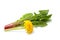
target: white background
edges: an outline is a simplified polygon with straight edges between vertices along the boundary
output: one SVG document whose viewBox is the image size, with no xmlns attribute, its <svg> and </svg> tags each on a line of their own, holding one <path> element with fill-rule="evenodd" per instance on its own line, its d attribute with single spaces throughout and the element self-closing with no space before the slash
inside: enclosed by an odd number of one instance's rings
<svg viewBox="0 0 60 40">
<path fill-rule="evenodd" d="M 60 1 L 58 0 L 0 0 L 0 40 L 60 40 L 60 24 L 59 26 L 60 22 Z M 49 13 L 52 14 L 53 14 L 51 19 L 53 20 L 45 27 L 43 28 L 38 27 L 40 28 L 34 28 L 34 33 L 30 35 L 27 34 L 24 29 L 22 30 L 16 30 L 12 32 L 13 31 L 7 32 L 5 32 L 4 29 L 4 25 L 5 25 L 9 23 L 13 22 L 20 18 L 23 14 L 31 12 L 33 13 L 34 12 L 38 12 L 38 10 L 44 10 L 45 9 L 49 9 Z"/>
</svg>

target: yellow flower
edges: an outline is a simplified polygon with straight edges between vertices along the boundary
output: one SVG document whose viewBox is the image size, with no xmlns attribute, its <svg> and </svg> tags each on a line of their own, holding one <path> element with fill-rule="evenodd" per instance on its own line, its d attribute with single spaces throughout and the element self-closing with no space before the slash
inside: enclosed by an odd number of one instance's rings
<svg viewBox="0 0 60 40">
<path fill-rule="evenodd" d="M 24 26 L 27 33 L 30 34 L 33 32 L 33 25 L 31 21 L 29 20 L 25 20 L 24 22 Z"/>
</svg>

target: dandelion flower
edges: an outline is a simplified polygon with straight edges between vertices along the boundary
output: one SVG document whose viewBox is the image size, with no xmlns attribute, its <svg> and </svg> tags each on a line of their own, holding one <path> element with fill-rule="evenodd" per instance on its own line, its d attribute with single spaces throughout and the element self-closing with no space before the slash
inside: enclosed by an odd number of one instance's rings
<svg viewBox="0 0 60 40">
<path fill-rule="evenodd" d="M 33 25 L 31 21 L 29 20 L 25 20 L 24 23 L 24 27 L 27 33 L 30 34 L 33 32 Z"/>
</svg>

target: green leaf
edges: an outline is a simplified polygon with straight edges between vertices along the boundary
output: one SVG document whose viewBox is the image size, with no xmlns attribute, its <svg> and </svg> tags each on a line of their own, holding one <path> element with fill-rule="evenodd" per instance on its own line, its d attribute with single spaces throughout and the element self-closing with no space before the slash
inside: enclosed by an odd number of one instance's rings
<svg viewBox="0 0 60 40">
<path fill-rule="evenodd" d="M 44 18 L 40 21 L 46 22 L 50 21 L 50 19 L 52 15 L 51 13 L 50 15 L 48 15 Z"/>
<path fill-rule="evenodd" d="M 36 27 L 43 27 L 47 25 L 47 23 L 42 21 L 32 21 L 33 25 Z"/>
<path fill-rule="evenodd" d="M 33 15 L 32 13 L 28 13 L 24 15 L 20 18 L 20 21 L 22 21 L 30 19 Z"/>
<path fill-rule="evenodd" d="M 41 15 L 47 15 L 49 11 L 50 10 L 41 10 L 39 11 Z"/>
</svg>

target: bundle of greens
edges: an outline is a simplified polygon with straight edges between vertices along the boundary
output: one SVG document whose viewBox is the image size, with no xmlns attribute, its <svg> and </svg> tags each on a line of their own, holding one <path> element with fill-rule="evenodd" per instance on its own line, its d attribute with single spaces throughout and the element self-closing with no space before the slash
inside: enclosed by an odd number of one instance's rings
<svg viewBox="0 0 60 40">
<path fill-rule="evenodd" d="M 50 19 L 52 15 L 53 14 L 48 14 L 49 10 L 39 10 L 39 13 L 38 14 L 34 12 L 34 14 L 32 13 L 28 13 L 22 16 L 21 18 L 14 22 L 7 25 L 6 25 L 4 29 L 7 29 L 17 27 L 23 27 L 25 25 L 23 25 L 25 20 L 30 20 L 34 26 L 35 27 L 43 27 L 47 26 L 47 23 L 52 20 Z"/>
<path fill-rule="evenodd" d="M 39 14 L 38 14 L 34 12 L 34 14 L 30 13 L 28 13 L 24 15 L 22 15 L 24 16 L 20 18 L 20 21 L 29 20 L 31 20 L 34 26 L 36 27 L 40 26 L 38 27 L 43 27 L 47 25 L 47 21 L 48 22 L 52 19 L 50 19 L 52 15 L 53 14 L 50 14 L 48 15 L 49 10 L 39 10 Z"/>
</svg>

